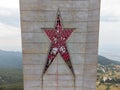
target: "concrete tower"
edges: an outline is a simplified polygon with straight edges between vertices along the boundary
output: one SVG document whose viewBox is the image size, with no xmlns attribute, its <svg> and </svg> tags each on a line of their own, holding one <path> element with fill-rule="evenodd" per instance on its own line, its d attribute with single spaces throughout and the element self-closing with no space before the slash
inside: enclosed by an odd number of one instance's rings
<svg viewBox="0 0 120 90">
<path fill-rule="evenodd" d="M 100 8 L 100 0 L 20 0 L 20 4 L 21 24 L 22 40 L 23 62 L 24 85 L 24 90 L 96 90 L 96 76 L 98 49 L 99 24 Z"/>
</svg>

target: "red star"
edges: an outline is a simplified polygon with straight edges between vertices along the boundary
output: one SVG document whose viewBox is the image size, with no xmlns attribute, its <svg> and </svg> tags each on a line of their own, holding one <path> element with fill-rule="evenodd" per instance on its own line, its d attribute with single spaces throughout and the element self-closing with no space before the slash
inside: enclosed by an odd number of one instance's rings
<svg viewBox="0 0 120 90">
<path fill-rule="evenodd" d="M 71 70 L 71 71 L 73 74 L 74 76 L 74 73 L 70 59 L 70 57 L 69 53 L 67 49 L 66 41 L 69 37 L 73 31 L 75 29 L 73 28 L 63 28 L 63 26 L 61 22 L 62 21 L 61 18 L 60 11 L 58 10 L 56 23 L 55 24 L 55 28 L 42 28 L 47 35 L 51 42 L 51 45 L 50 50 L 48 55 L 47 60 L 44 71 L 43 72 L 43 76 L 53 61 L 55 57 L 56 57 L 59 52 L 61 56 L 64 60 L 68 66 Z"/>
</svg>

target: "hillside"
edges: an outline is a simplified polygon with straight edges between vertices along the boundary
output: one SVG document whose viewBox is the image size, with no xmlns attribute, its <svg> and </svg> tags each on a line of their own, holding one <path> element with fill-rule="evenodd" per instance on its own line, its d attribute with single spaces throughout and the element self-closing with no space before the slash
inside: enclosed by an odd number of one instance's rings
<svg viewBox="0 0 120 90">
<path fill-rule="evenodd" d="M 108 59 L 108 58 L 101 56 L 98 57 L 99 61 L 98 59 L 99 64 L 98 62 L 97 73 L 97 83 L 96 81 L 97 85 L 97 89 L 95 90 L 120 90 L 120 62 Z"/>
<path fill-rule="evenodd" d="M 120 62 L 118 61 L 111 60 L 103 56 L 99 55 L 98 58 L 98 63 L 102 65 L 110 65 L 111 64 L 120 65 Z"/>
<path fill-rule="evenodd" d="M 18 89 L 23 87 L 21 86 L 23 82 L 22 69 L 22 56 L 20 52 L 5 51 L 0 50 L 0 90 L 24 90 L 22 89 Z"/>
<path fill-rule="evenodd" d="M 22 68 L 22 54 L 19 52 L 5 51 L 0 50 L 0 68 Z"/>
</svg>

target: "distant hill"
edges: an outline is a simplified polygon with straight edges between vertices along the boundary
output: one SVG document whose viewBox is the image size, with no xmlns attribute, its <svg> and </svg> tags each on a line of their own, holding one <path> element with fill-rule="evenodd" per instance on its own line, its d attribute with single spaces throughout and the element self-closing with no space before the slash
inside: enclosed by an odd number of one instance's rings
<svg viewBox="0 0 120 90">
<path fill-rule="evenodd" d="M 120 65 L 120 62 L 119 61 L 115 61 L 107 58 L 103 56 L 99 55 L 98 58 L 98 63 L 102 65 L 106 65 L 113 64 Z"/>
<path fill-rule="evenodd" d="M 22 68 L 22 54 L 19 52 L 6 51 L 0 50 L 0 68 Z"/>
</svg>

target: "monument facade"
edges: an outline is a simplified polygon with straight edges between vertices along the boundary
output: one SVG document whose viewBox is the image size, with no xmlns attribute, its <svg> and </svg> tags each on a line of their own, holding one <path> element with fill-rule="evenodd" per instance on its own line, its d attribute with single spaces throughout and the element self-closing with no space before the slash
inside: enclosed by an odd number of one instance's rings
<svg viewBox="0 0 120 90">
<path fill-rule="evenodd" d="M 96 90 L 96 81 L 98 50 L 98 45 L 99 27 L 100 5 L 100 0 L 20 0 L 20 6 L 21 22 L 22 42 L 23 64 L 24 86 L 24 90 Z"/>
</svg>

